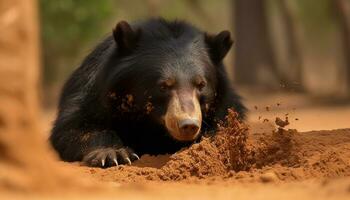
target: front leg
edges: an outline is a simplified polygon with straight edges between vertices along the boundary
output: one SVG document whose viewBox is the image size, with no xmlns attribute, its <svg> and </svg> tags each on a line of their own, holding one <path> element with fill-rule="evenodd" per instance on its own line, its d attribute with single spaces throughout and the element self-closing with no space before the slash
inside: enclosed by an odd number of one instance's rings
<svg viewBox="0 0 350 200">
<path fill-rule="evenodd" d="M 114 131 L 108 130 L 97 131 L 97 130 L 92 131 L 72 130 L 67 131 L 54 131 L 50 138 L 51 142 L 56 150 L 59 152 L 60 156 L 63 160 L 70 161 L 81 161 L 85 164 L 89 166 L 96 167 L 107 167 L 116 166 L 119 164 L 131 164 L 131 162 L 140 158 L 129 148 L 124 146 L 121 140 L 118 135 Z"/>
</svg>

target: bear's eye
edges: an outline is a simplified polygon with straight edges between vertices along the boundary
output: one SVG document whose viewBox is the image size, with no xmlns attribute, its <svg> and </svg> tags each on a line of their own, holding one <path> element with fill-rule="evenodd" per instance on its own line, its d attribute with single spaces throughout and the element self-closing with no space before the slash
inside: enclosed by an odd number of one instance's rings
<svg viewBox="0 0 350 200">
<path fill-rule="evenodd" d="M 203 80 L 201 81 L 197 83 L 196 82 L 196 87 L 200 90 L 201 90 L 206 86 L 206 82 Z"/>
<path fill-rule="evenodd" d="M 207 85 L 207 83 L 201 76 L 197 76 L 196 78 L 195 76 L 194 83 L 195 87 L 200 91 Z"/>
<path fill-rule="evenodd" d="M 163 80 L 159 82 L 160 88 L 160 89 L 164 90 L 168 90 L 172 88 L 173 88 L 173 87 L 175 84 L 175 79 L 165 79 L 167 80 Z"/>
</svg>

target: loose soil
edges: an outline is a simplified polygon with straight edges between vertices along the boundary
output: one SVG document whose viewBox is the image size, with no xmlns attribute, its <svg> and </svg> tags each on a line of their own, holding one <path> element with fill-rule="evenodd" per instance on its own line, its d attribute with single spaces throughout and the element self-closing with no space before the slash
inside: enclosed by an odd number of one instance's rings
<svg viewBox="0 0 350 200">
<path fill-rule="evenodd" d="M 346 199 L 350 197 L 350 129 L 342 129 L 330 131 L 314 131 L 300 133 L 293 129 L 288 129 L 282 119 L 275 120 L 277 125 L 274 131 L 254 132 L 247 126 L 238 121 L 235 112 L 231 111 L 225 122 L 220 124 L 218 132 L 214 137 L 206 137 L 197 143 L 172 155 L 160 155 L 156 156 L 144 155 L 130 166 L 123 165 L 106 169 L 94 168 L 83 166 L 79 163 L 66 163 L 49 160 L 48 169 L 44 170 L 40 164 L 28 164 L 28 166 L 36 166 L 44 173 L 42 178 L 34 167 L 23 167 L 22 174 L 5 167 L 6 173 L 0 175 L 4 181 L 0 188 L 3 192 L 3 197 L 27 198 L 29 193 L 33 197 L 50 198 L 66 196 L 72 199 L 88 198 L 92 199 L 103 197 L 109 198 L 117 196 L 132 199 L 176 199 L 193 198 L 208 199 L 219 198 L 223 199 L 230 198 L 242 199 L 249 198 L 293 199 L 297 198 L 308 199 L 327 199 L 331 197 L 338 199 Z M 26 148 L 26 154 L 37 155 L 35 147 L 32 151 Z M 53 169 L 53 178 L 47 177 L 49 169 Z M 35 156 L 29 157 L 36 162 L 41 161 Z M 20 164 L 12 169 L 21 168 Z M 17 179 L 11 180 L 12 175 Z M 29 160 L 23 163 L 32 163 Z"/>
<path fill-rule="evenodd" d="M 235 113 L 231 111 L 227 119 L 227 123 L 221 126 L 217 135 L 211 138 L 204 138 L 202 141 L 172 155 L 165 155 L 155 156 L 145 155 L 138 161 L 129 166 L 122 166 L 104 169 L 81 167 L 86 173 L 101 181 L 110 181 L 122 183 L 137 183 L 151 181 L 183 181 L 187 182 L 196 181 L 212 182 L 214 181 L 243 182 L 271 182 L 300 181 L 315 178 L 328 178 L 345 177 L 350 176 L 350 129 L 344 129 L 332 131 L 317 131 L 313 132 L 299 133 L 295 130 L 287 130 L 280 127 L 276 130 L 270 133 L 248 134 L 249 128 L 239 122 L 235 117 Z"/>
</svg>

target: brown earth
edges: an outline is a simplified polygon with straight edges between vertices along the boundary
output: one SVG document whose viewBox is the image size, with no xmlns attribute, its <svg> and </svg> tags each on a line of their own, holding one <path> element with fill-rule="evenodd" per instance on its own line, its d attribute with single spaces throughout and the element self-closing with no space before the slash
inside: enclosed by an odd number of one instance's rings
<svg viewBox="0 0 350 200">
<path fill-rule="evenodd" d="M 255 131 L 236 120 L 234 112 L 230 112 L 226 122 L 221 124 L 217 135 L 211 138 L 205 138 L 200 142 L 178 152 L 172 155 L 163 155 L 155 156 L 145 155 L 138 161 L 129 166 L 123 165 L 106 169 L 92 168 L 82 166 L 78 163 L 72 163 L 56 162 L 40 148 L 28 148 L 16 152 L 16 145 L 22 145 L 33 140 L 29 138 L 24 138 L 20 141 L 8 139 L 7 144 L 12 147 L 10 153 L 14 154 L 18 161 L 4 161 L 6 165 L 0 164 L 0 190 L 4 198 L 61 198 L 76 199 L 85 198 L 89 199 L 118 197 L 133 199 L 191 199 L 196 198 L 205 199 L 222 198 L 220 199 L 234 198 L 238 199 L 249 198 L 293 199 L 297 198 L 308 199 L 348 199 L 350 195 L 350 129 L 341 129 L 330 131 L 313 131 L 300 133 L 293 129 L 278 128 L 274 131 Z M 282 124 L 279 119 L 277 124 Z M 40 145 L 38 141 L 36 147 Z"/>
<path fill-rule="evenodd" d="M 152 181 L 160 181 L 211 182 L 216 181 L 239 182 L 279 182 L 300 181 L 315 178 L 333 178 L 346 177 L 350 176 L 350 129 L 345 129 L 330 131 L 316 131 L 299 133 L 295 130 L 287 130 L 280 128 L 272 133 L 254 134 L 248 135 L 248 129 L 237 121 L 231 112 L 229 119 L 229 125 L 224 128 L 222 127 L 217 135 L 212 138 L 205 138 L 199 143 L 194 145 L 187 149 L 178 152 L 173 155 L 150 156 L 148 155 L 142 156 L 140 160 L 136 162 L 131 166 L 122 166 L 104 169 L 81 167 L 86 173 L 99 180 L 104 181 L 124 183 L 136 183 Z"/>
</svg>

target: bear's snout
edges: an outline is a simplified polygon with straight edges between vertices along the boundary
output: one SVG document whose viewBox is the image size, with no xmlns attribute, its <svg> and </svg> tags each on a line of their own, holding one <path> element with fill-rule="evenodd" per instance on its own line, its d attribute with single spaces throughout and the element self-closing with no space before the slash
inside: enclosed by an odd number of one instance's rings
<svg viewBox="0 0 350 200">
<path fill-rule="evenodd" d="M 165 119 L 165 125 L 170 135 L 177 140 L 182 141 L 192 141 L 196 139 L 199 134 L 201 128 L 202 116 L 200 104 L 195 91 L 174 91 L 170 100 L 167 111 L 164 117 Z"/>
<path fill-rule="evenodd" d="M 179 121 L 178 124 L 180 130 L 182 134 L 189 135 L 195 135 L 198 131 L 200 128 L 200 124 L 198 120 L 196 119 L 186 119 Z"/>
</svg>

